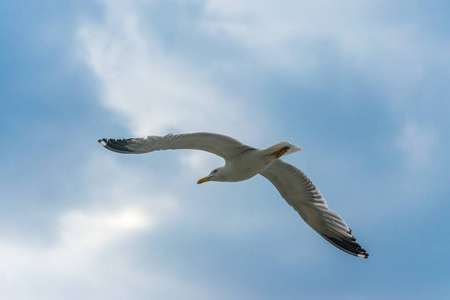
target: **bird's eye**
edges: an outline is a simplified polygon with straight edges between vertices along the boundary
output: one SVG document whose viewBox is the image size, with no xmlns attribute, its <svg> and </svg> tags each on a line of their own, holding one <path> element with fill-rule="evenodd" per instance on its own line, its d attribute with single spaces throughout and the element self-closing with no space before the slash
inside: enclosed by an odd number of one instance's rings
<svg viewBox="0 0 450 300">
<path fill-rule="evenodd" d="M 213 173 L 217 173 L 218 170 L 216 169 L 217 170 L 213 170 Z"/>
</svg>

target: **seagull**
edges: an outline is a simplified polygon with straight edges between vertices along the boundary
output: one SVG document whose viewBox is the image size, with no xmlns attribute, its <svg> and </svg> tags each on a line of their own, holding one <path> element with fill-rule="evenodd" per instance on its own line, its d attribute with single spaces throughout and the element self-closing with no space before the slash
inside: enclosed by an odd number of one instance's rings
<svg viewBox="0 0 450 300">
<path fill-rule="evenodd" d="M 262 175 L 272 183 L 286 201 L 301 217 L 308 225 L 334 246 L 354 256 L 368 258 L 369 254 L 356 241 L 351 230 L 336 212 L 329 209 L 326 200 L 308 177 L 298 168 L 281 160 L 280 157 L 301 151 L 303 149 L 287 142 L 280 142 L 266 149 L 256 149 L 228 136 L 214 133 L 198 132 L 199 133 L 171 134 L 163 136 L 149 136 L 140 138 L 118 139 L 103 139 L 97 140 L 101 145 L 110 150 L 118 153 L 135 154 L 147 153 L 160 150 L 193 149 L 207 151 L 222 157 L 225 161 L 225 165 L 212 170 L 209 175 L 198 180 L 197 184 L 213 181 L 226 182 L 234 182 L 246 180 L 258 174 Z"/>
</svg>

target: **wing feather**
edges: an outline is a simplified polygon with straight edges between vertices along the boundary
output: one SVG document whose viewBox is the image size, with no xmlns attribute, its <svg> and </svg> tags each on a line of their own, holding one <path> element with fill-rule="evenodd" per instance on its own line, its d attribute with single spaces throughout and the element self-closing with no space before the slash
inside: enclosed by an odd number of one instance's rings
<svg viewBox="0 0 450 300">
<path fill-rule="evenodd" d="M 200 132 L 200 133 L 177 134 L 177 135 L 170 134 L 163 136 L 149 136 L 140 138 L 120 139 L 102 139 L 98 141 L 109 150 L 121 153 L 135 153 L 133 154 L 146 153 L 160 150 L 191 149 L 201 150 L 213 153 L 226 159 L 229 159 L 253 148 L 242 143 L 228 136 L 211 133 Z"/>
<path fill-rule="evenodd" d="M 366 258 L 370 255 L 357 243 L 355 238 L 351 234 L 351 230 L 336 212 L 329 209 L 325 199 L 309 178 L 299 169 L 292 165 L 277 159 L 271 166 L 260 174 L 268 179 L 278 190 L 283 198 L 297 211 L 306 223 L 328 241 L 338 248 L 350 254 Z"/>
</svg>

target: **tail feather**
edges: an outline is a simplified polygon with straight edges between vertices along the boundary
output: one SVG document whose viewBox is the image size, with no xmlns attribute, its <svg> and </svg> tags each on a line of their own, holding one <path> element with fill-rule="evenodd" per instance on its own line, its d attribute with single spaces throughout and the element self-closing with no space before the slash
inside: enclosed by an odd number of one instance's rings
<svg viewBox="0 0 450 300">
<path fill-rule="evenodd" d="M 267 156 L 268 155 L 273 155 L 277 158 L 282 157 L 280 156 L 292 154 L 298 152 L 302 150 L 302 148 L 291 144 L 287 142 L 280 142 L 264 150 Z"/>
</svg>

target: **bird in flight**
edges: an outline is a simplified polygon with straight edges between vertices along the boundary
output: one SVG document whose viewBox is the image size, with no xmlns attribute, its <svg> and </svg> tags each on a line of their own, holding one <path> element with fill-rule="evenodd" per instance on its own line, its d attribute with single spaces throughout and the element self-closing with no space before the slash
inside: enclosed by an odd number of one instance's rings
<svg viewBox="0 0 450 300">
<path fill-rule="evenodd" d="M 210 174 L 198 180 L 198 184 L 210 181 L 233 182 L 246 180 L 258 174 L 268 179 L 276 188 L 289 205 L 300 214 L 301 218 L 313 229 L 329 242 L 338 248 L 352 255 L 368 259 L 369 254 L 356 241 L 351 230 L 336 212 L 329 209 L 325 199 L 307 176 L 298 168 L 281 160 L 280 157 L 297 152 L 303 149 L 287 142 L 281 142 L 266 149 L 257 149 L 244 144 L 228 136 L 212 133 L 199 132 L 193 133 L 159 136 L 149 136 L 141 138 L 117 139 L 101 139 L 97 141 L 106 148 L 115 152 L 130 154 L 140 154 L 159 150 L 180 149 L 193 149 L 207 151 L 222 157 L 225 161 L 225 165 L 212 170 Z"/>
</svg>

